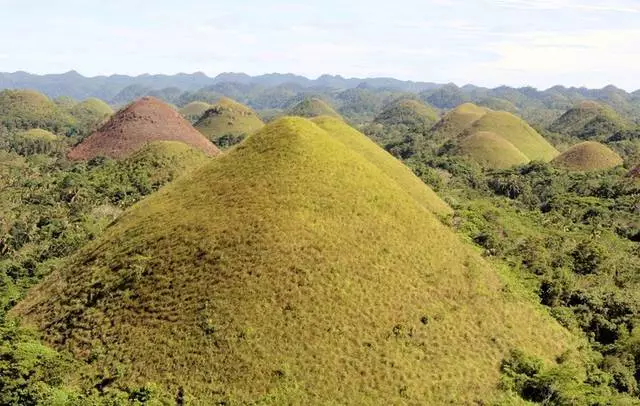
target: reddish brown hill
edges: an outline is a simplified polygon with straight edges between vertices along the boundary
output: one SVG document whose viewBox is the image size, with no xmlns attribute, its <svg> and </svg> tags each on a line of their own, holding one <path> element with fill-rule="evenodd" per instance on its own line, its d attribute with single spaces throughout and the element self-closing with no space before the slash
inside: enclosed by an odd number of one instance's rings
<svg viewBox="0 0 640 406">
<path fill-rule="evenodd" d="M 117 159 L 127 157 L 141 148 L 149 142 L 160 141 L 179 141 L 198 149 L 212 156 L 221 152 L 199 132 L 192 127 L 178 112 L 167 104 L 153 97 L 144 97 L 131 104 L 117 113 L 97 131 L 77 145 L 68 155 L 69 159 L 78 160 L 86 160 L 98 156 L 104 156 Z"/>
</svg>

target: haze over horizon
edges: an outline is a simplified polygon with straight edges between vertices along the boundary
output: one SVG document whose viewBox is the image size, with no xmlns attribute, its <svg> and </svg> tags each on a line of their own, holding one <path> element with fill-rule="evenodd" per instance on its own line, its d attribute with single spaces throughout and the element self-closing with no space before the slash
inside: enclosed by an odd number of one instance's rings
<svg viewBox="0 0 640 406">
<path fill-rule="evenodd" d="M 268 2 L 252 0 L 238 4 L 207 3 L 195 0 L 186 0 L 179 5 L 165 0 L 152 3 L 145 1 L 70 0 L 55 4 L 38 0 L 27 3 L 11 0 L 0 0 L 0 4 L 7 18 L 0 28 L 0 35 L 11 40 L 0 43 L 0 72 L 25 71 L 38 74 L 59 73 L 74 70 L 86 76 L 125 74 L 203 72 L 210 76 L 225 72 L 243 72 L 253 75 L 290 72 L 312 78 L 325 74 L 336 74 L 346 77 L 390 77 L 407 80 L 487 86 L 532 86 L 543 89 L 558 85 L 600 88 L 610 84 L 632 91 L 640 88 L 637 72 L 640 68 L 640 57 L 635 50 L 640 41 L 640 3 L 628 0 L 546 0 L 533 3 L 522 0 L 479 0 L 470 4 L 461 0 L 402 0 L 392 5 L 378 1 L 345 5 L 335 0 L 309 5 L 286 0 Z"/>
</svg>

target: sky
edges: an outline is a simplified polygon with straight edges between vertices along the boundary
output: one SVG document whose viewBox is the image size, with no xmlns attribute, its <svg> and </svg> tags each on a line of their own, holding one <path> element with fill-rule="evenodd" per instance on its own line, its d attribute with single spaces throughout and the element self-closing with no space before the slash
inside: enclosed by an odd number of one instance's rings
<svg viewBox="0 0 640 406">
<path fill-rule="evenodd" d="M 375 0 L 271 1 L 167 0 L 0 0 L 0 72 L 22 71 L 43 74 L 75 70 L 84 75 L 201 72 L 214 76 L 222 72 L 243 72 L 253 75 L 273 72 L 298 74 L 313 78 L 323 74 L 339 74 L 346 77 L 392 77 L 409 80 L 489 86 L 509 85 L 547 88 L 557 84 L 598 88 L 611 84 L 629 90 L 640 89 L 640 0 Z"/>
</svg>

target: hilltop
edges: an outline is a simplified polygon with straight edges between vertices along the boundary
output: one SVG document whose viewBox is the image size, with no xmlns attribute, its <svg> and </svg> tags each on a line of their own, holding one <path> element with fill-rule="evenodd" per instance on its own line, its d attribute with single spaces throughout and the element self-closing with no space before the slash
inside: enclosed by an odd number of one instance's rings
<svg viewBox="0 0 640 406">
<path fill-rule="evenodd" d="M 380 114 L 375 117 L 374 123 L 386 126 L 397 125 L 403 125 L 413 129 L 429 130 L 439 119 L 438 112 L 432 108 L 419 101 L 410 99 L 404 99 L 387 105 Z"/>
<path fill-rule="evenodd" d="M 127 157 L 141 148 L 147 143 L 155 141 L 179 141 L 199 149 L 210 155 L 216 155 L 220 151 L 197 131 L 170 106 L 160 100 L 150 97 L 144 97 L 119 111 L 106 123 L 95 132 L 80 143 L 69 153 L 68 158 L 75 160 L 86 160 L 99 156 L 103 156 L 118 159 Z"/>
<path fill-rule="evenodd" d="M 590 171 L 607 169 L 615 167 L 623 164 L 623 159 L 615 152 L 603 144 L 593 141 L 587 141 L 573 146 L 552 161 L 553 165 L 570 170 L 577 171 Z"/>
<path fill-rule="evenodd" d="M 40 93 L 29 90 L 4 90 L 0 92 L 0 124 L 10 129 L 23 129 L 40 128 L 56 132 L 63 132 L 74 125 L 73 118 L 46 96 Z"/>
<path fill-rule="evenodd" d="M 207 110 L 195 124 L 194 127 L 209 139 L 221 148 L 237 143 L 246 136 L 262 128 L 264 124 L 255 111 L 248 107 L 228 98 L 222 97 L 217 103 Z"/>
<path fill-rule="evenodd" d="M 433 137 L 439 141 L 453 139 L 469 128 L 472 124 L 481 118 L 490 111 L 488 108 L 478 106 L 471 103 L 464 103 L 446 114 L 433 128 Z"/>
<path fill-rule="evenodd" d="M 306 98 L 289 109 L 286 114 L 292 116 L 296 116 L 310 118 L 322 116 L 329 116 L 337 118 L 341 118 L 340 114 L 335 111 L 329 104 L 321 99 L 314 97 Z"/>
<path fill-rule="evenodd" d="M 227 403 L 308 404 L 464 404 L 491 400 L 498 393 L 499 363 L 512 348 L 521 348 L 550 362 L 570 346 L 567 333 L 530 300 L 518 294 L 517 285 L 507 285 L 474 249 L 466 245 L 373 160 L 377 159 L 361 145 L 369 144 L 334 121 L 319 120 L 320 126 L 302 118 L 285 118 L 273 122 L 224 155 L 133 207 L 119 218 L 102 237 L 82 249 L 36 288 L 12 312 L 42 330 L 46 340 L 57 348 L 66 348 L 98 370 L 119 370 L 115 383 L 139 385 L 154 381 L 176 393 L 182 387 L 188 400 L 195 398 L 203 404 Z"/>
<path fill-rule="evenodd" d="M 112 108 L 103 101 L 96 98 L 89 98 L 74 105 L 69 110 L 69 112 L 76 120 L 81 127 L 93 130 L 111 116 L 114 112 Z"/>
<path fill-rule="evenodd" d="M 569 110 L 556 120 L 552 124 L 549 129 L 551 131 L 587 140 L 603 140 L 615 134 L 628 128 L 629 124 L 617 113 L 612 108 L 594 101 L 583 101 L 573 108 Z"/>
<path fill-rule="evenodd" d="M 208 103 L 200 101 L 191 102 L 179 109 L 179 113 L 187 120 L 194 123 L 201 118 L 204 113 L 208 110 L 212 108 L 212 105 Z"/>
</svg>

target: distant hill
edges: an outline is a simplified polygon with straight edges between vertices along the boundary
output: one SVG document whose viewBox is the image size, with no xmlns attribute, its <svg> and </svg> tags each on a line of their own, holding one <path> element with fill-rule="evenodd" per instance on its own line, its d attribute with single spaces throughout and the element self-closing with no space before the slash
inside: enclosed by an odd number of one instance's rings
<svg viewBox="0 0 640 406">
<path fill-rule="evenodd" d="M 223 97 L 206 111 L 194 125 L 195 128 L 220 148 L 223 148 L 235 144 L 248 135 L 255 132 L 265 125 L 255 111 L 248 107 L 228 98 Z"/>
<path fill-rule="evenodd" d="M 93 130 L 111 116 L 114 112 L 112 108 L 103 101 L 96 98 L 89 98 L 72 106 L 68 111 L 81 127 Z"/>
<path fill-rule="evenodd" d="M 527 163 L 532 160 L 540 160 L 548 162 L 555 158 L 559 153 L 551 144 L 527 123 L 522 119 L 508 112 L 500 111 L 495 111 L 469 103 L 466 103 L 446 114 L 433 128 L 431 137 L 440 142 L 445 143 L 443 152 L 449 154 L 457 154 L 465 156 L 488 168 L 506 168 L 514 165 Z"/>
<path fill-rule="evenodd" d="M 477 162 L 482 166 L 494 169 L 503 169 L 522 164 L 528 163 L 530 160 L 524 153 L 503 137 L 492 132 L 486 131 L 479 131 L 462 139 L 459 143 L 459 148 L 458 153 L 471 159 Z"/>
<path fill-rule="evenodd" d="M 587 140 L 603 140 L 615 134 L 628 128 L 629 124 L 617 113 L 610 107 L 594 101 L 583 101 L 573 108 L 569 110 L 554 122 L 549 129 L 551 131 Z"/>
<path fill-rule="evenodd" d="M 64 132 L 75 125 L 74 118 L 63 109 L 46 96 L 38 92 L 29 90 L 4 90 L 0 92 L 0 125 L 4 126 L 10 129 L 23 129 L 40 128 L 56 132 Z"/>
<path fill-rule="evenodd" d="M 187 104 L 179 109 L 179 113 L 187 120 L 194 123 L 200 119 L 206 111 L 210 109 L 212 105 L 208 103 L 200 101 L 195 101 Z"/>
<path fill-rule="evenodd" d="M 436 110 L 419 101 L 411 99 L 404 99 L 390 104 L 378 115 L 374 118 L 374 123 L 388 126 L 391 125 L 403 125 L 412 129 L 416 129 L 429 130 L 439 119 L 439 115 Z"/>
<path fill-rule="evenodd" d="M 145 144 L 156 141 L 179 141 L 197 148 L 210 155 L 215 155 L 220 152 L 216 147 L 179 115 L 177 111 L 162 101 L 149 97 L 145 97 L 131 104 L 117 113 L 97 131 L 77 145 L 68 155 L 70 159 L 79 160 L 87 160 L 98 156 L 102 156 L 119 159 L 125 158 L 142 148 Z"/>
<path fill-rule="evenodd" d="M 563 168 L 576 171 L 587 171 L 600 170 L 612 168 L 623 164 L 622 158 L 616 153 L 604 145 L 593 141 L 587 141 L 573 146 L 552 161 L 553 165 Z"/>
<path fill-rule="evenodd" d="M 474 123 L 485 115 L 490 110 L 484 107 L 480 107 L 471 103 L 465 103 L 448 112 L 433 128 L 432 135 L 435 139 L 442 141 L 453 139 L 469 128 Z"/>
<path fill-rule="evenodd" d="M 539 357 L 550 365 L 572 345 L 568 333 L 513 283 L 505 281 L 472 247 L 465 244 L 400 184 L 354 146 L 367 144 L 334 120 L 327 131 L 306 119 L 287 117 L 271 123 L 225 155 L 149 197 L 122 215 L 99 239 L 86 246 L 30 292 L 11 312 L 39 330 L 50 345 L 66 349 L 98 371 L 118 370 L 113 383 L 137 387 L 151 381 L 204 405 L 232 401 L 240 404 L 454 404 L 491 403 L 499 393 L 500 363 L 513 347 Z"/>
<path fill-rule="evenodd" d="M 543 137 L 522 119 L 508 112 L 490 111 L 472 124 L 468 130 L 471 133 L 479 131 L 487 131 L 496 133 L 512 144 L 526 156 L 531 160 L 540 160 L 548 162 L 558 155 L 558 151 Z"/>
<path fill-rule="evenodd" d="M 321 99 L 314 97 L 306 98 L 286 111 L 286 114 L 292 116 L 296 116 L 308 118 L 323 116 L 329 116 L 337 118 L 341 118 L 340 114 L 335 111 L 329 104 Z"/>
</svg>

